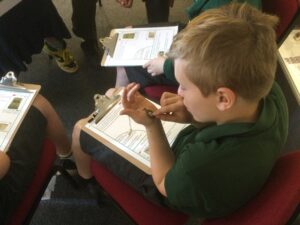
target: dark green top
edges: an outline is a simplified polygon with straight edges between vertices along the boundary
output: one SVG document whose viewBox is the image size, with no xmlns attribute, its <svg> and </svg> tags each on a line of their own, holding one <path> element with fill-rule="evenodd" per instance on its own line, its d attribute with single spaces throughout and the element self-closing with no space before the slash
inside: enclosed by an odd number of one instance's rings
<svg viewBox="0 0 300 225">
<path fill-rule="evenodd" d="M 194 18 L 196 16 L 200 14 L 201 8 L 203 9 L 201 10 L 208 10 L 206 9 L 216 8 L 229 3 L 233 0 L 210 0 L 205 4 L 203 8 L 202 7 L 202 6 L 205 1 L 206 0 L 194 0 L 194 3 L 187 9 L 187 13 L 190 20 Z M 164 73 L 165 75 L 168 79 L 176 81 L 174 73 L 174 67 L 173 63 L 171 59 L 167 59 L 165 62 L 164 67 Z M 260 9 L 261 9 L 261 0 L 236 0 L 239 2 L 247 2 L 252 5 Z"/>
<path fill-rule="evenodd" d="M 219 7 L 223 5 L 227 4 L 231 2 L 231 0 L 209 0 L 205 5 L 205 1 L 207 0 L 194 0 L 194 3 L 187 9 L 187 13 L 190 20 L 194 18 L 196 16 L 200 14 L 201 10 L 205 10 Z M 246 2 L 260 9 L 261 9 L 261 0 L 237 0 L 237 2 L 242 2 L 240 3 Z"/>
<path fill-rule="evenodd" d="M 288 113 L 286 101 L 278 85 L 275 83 L 269 95 L 261 102 L 262 108 L 258 119 L 256 123 L 233 123 L 221 125 L 213 125 L 200 130 L 192 126 L 188 127 L 181 132 L 177 138 L 172 148 L 176 155 L 176 159 L 175 163 L 166 176 L 165 181 L 165 186 L 169 203 L 178 209 L 191 215 L 203 218 L 213 218 L 228 215 L 242 206 L 260 190 L 268 177 L 273 166 L 286 140 L 288 129 Z"/>
</svg>

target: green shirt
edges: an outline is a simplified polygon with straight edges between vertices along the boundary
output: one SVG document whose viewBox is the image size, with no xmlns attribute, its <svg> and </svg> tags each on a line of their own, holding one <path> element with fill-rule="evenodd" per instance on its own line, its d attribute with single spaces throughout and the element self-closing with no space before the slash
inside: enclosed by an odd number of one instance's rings
<svg viewBox="0 0 300 225">
<path fill-rule="evenodd" d="M 187 9 L 187 13 L 190 20 L 194 18 L 195 16 L 199 15 L 201 11 L 219 7 L 226 4 L 230 3 L 233 0 L 209 0 L 205 5 L 205 0 L 194 0 L 194 3 Z M 247 2 L 253 6 L 258 8 L 261 9 L 261 0 L 237 0 L 237 2 L 242 2 L 240 3 Z"/>
<path fill-rule="evenodd" d="M 278 85 L 275 83 L 270 93 L 262 102 L 261 111 L 257 121 L 254 123 L 234 123 L 219 125 L 213 125 L 200 130 L 192 126 L 188 127 L 181 132 L 177 138 L 172 148 L 176 157 L 175 163 L 166 175 L 165 182 L 166 191 L 169 203 L 179 210 L 198 217 L 205 218 L 212 218 L 227 215 L 238 209 L 254 196 L 258 193 L 267 179 L 274 164 L 286 140 L 288 129 L 288 113 L 286 101 Z"/>
<path fill-rule="evenodd" d="M 194 18 L 196 16 L 200 14 L 200 9 L 205 1 L 206 0 L 194 0 L 194 3 L 187 9 L 187 13 L 190 20 Z M 164 64 L 164 73 L 165 75 L 168 79 L 176 81 L 174 72 L 174 68 L 173 61 L 170 59 L 166 59 L 165 63 Z M 233 0 L 210 0 L 204 6 L 202 10 L 208 10 L 206 9 L 216 8 L 229 3 Z M 257 7 L 257 8 L 261 9 L 261 0 L 238 0 L 238 2 L 247 2 L 253 6 Z"/>
</svg>

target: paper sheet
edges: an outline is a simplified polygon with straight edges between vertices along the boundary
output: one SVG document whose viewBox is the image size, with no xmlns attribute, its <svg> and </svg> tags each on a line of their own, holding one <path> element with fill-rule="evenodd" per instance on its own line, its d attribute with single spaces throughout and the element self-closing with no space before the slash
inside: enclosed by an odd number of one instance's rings
<svg viewBox="0 0 300 225">
<path fill-rule="evenodd" d="M 108 51 L 105 51 L 101 64 L 103 66 L 139 66 L 143 65 L 148 61 L 158 56 L 159 54 L 162 55 L 166 54 L 172 44 L 173 38 L 178 32 L 178 26 L 171 26 L 167 27 L 160 27 L 140 28 L 118 29 L 114 29 L 111 34 L 111 36 L 116 33 L 118 33 L 118 38 L 115 49 L 113 57 L 108 56 Z"/>
<path fill-rule="evenodd" d="M 0 88 L 0 150 L 7 151 L 9 145 L 13 138 L 15 133 L 32 102 L 36 94 L 37 90 L 31 90 L 27 92 L 17 91 L 10 90 L 10 91 Z"/>
<path fill-rule="evenodd" d="M 295 94 L 295 96 L 298 100 L 298 101 L 300 105 L 300 29 L 299 27 L 294 29 L 293 29 L 284 41 L 279 48 L 279 55 L 281 64 L 282 64 L 288 79 L 290 83 Z"/>
<path fill-rule="evenodd" d="M 97 125 L 94 121 L 86 124 L 86 128 L 91 130 L 101 137 L 105 139 L 125 152 L 141 162 L 150 168 L 150 158 L 148 148 L 148 142 L 146 132 L 144 126 L 136 123 L 129 117 L 125 115 L 118 115 L 123 107 L 120 101 L 119 103 L 114 106 L 112 110 L 111 110 L 102 118 Z M 186 124 L 182 124 L 171 122 L 163 122 L 163 127 L 167 136 L 167 138 L 170 144 L 173 143 L 177 135 L 183 128 L 187 126 Z"/>
</svg>

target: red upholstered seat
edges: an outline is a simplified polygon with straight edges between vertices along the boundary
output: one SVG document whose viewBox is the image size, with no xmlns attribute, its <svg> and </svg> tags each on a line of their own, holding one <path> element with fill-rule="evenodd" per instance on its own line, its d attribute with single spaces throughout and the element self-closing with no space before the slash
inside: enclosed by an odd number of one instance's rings
<svg viewBox="0 0 300 225">
<path fill-rule="evenodd" d="M 56 158 L 56 150 L 54 144 L 48 140 L 44 140 L 43 149 L 41 157 L 39 162 L 40 162 L 37 168 L 36 173 L 28 189 L 19 205 L 12 217 L 10 223 L 7 225 L 20 225 L 29 224 L 31 217 L 34 213 L 34 209 L 36 208 L 43 193 L 49 181 L 53 174 L 53 164 Z"/>
<path fill-rule="evenodd" d="M 285 225 L 292 216 L 295 211 L 300 205 L 300 151 L 295 151 L 281 157 L 277 162 L 271 174 L 269 179 L 260 193 L 244 207 L 233 214 L 227 217 L 219 219 L 205 221 L 202 225 Z"/>
<path fill-rule="evenodd" d="M 159 101 L 161 96 L 163 92 L 167 92 L 176 93 L 178 88 L 177 86 L 165 85 L 152 85 L 154 86 L 149 86 L 144 88 L 144 91 L 146 95 L 150 98 L 154 100 Z"/>
<path fill-rule="evenodd" d="M 102 187 L 131 218 L 136 224 L 143 225 L 183 225 L 187 220 L 187 216 L 181 213 L 159 206 L 155 205 L 146 199 L 136 191 L 113 174 L 102 165 L 97 163 L 96 161 L 92 161 L 91 168 L 94 175 L 97 181 Z"/>
<path fill-rule="evenodd" d="M 229 216 L 222 218 L 204 221 L 201 225 L 285 225 L 293 215 L 299 214 L 300 198 L 300 151 L 296 151 L 287 154 L 279 158 L 268 180 L 260 193 L 242 208 L 236 212 Z M 133 189 L 119 179 L 104 167 L 93 160 L 91 168 L 96 179 L 103 188 L 121 207 L 137 224 L 142 225 L 164 224 L 165 225 L 184 225 L 188 217 L 181 213 L 169 210 L 155 205 L 145 199 Z"/>
<path fill-rule="evenodd" d="M 279 24 L 276 31 L 278 39 L 282 37 L 294 18 L 297 12 L 298 12 L 299 4 L 299 0 L 262 0 L 262 7 L 263 11 L 269 13 L 277 15 L 280 19 Z"/>
</svg>

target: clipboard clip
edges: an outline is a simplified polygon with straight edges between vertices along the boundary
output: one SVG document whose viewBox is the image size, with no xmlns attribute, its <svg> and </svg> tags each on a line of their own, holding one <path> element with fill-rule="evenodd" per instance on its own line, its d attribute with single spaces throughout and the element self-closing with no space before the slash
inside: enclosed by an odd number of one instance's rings
<svg viewBox="0 0 300 225">
<path fill-rule="evenodd" d="M 109 97 L 105 95 L 95 94 L 94 97 L 95 106 L 95 110 L 91 121 L 95 120 L 95 123 L 98 123 L 105 114 L 116 104 L 117 104 L 121 97 L 120 95 L 115 95 L 111 97 Z"/>
<path fill-rule="evenodd" d="M 5 87 L 7 89 L 11 89 L 17 91 L 27 92 L 27 89 L 19 83 L 18 84 L 17 79 L 14 73 L 14 72 L 11 71 L 9 72 L 1 78 L 0 83 L 0 88 L 3 87 Z"/>
<path fill-rule="evenodd" d="M 15 76 L 14 72 L 11 71 L 9 72 L 4 76 L 1 78 L 0 83 L 0 84 L 10 86 L 16 86 L 17 84 L 17 78 Z"/>
<path fill-rule="evenodd" d="M 101 44 L 102 44 L 104 48 L 108 53 L 109 56 L 112 57 L 113 57 L 116 45 L 118 38 L 118 33 L 116 33 L 112 36 L 107 37 L 103 38 L 100 38 L 99 40 Z"/>
</svg>

